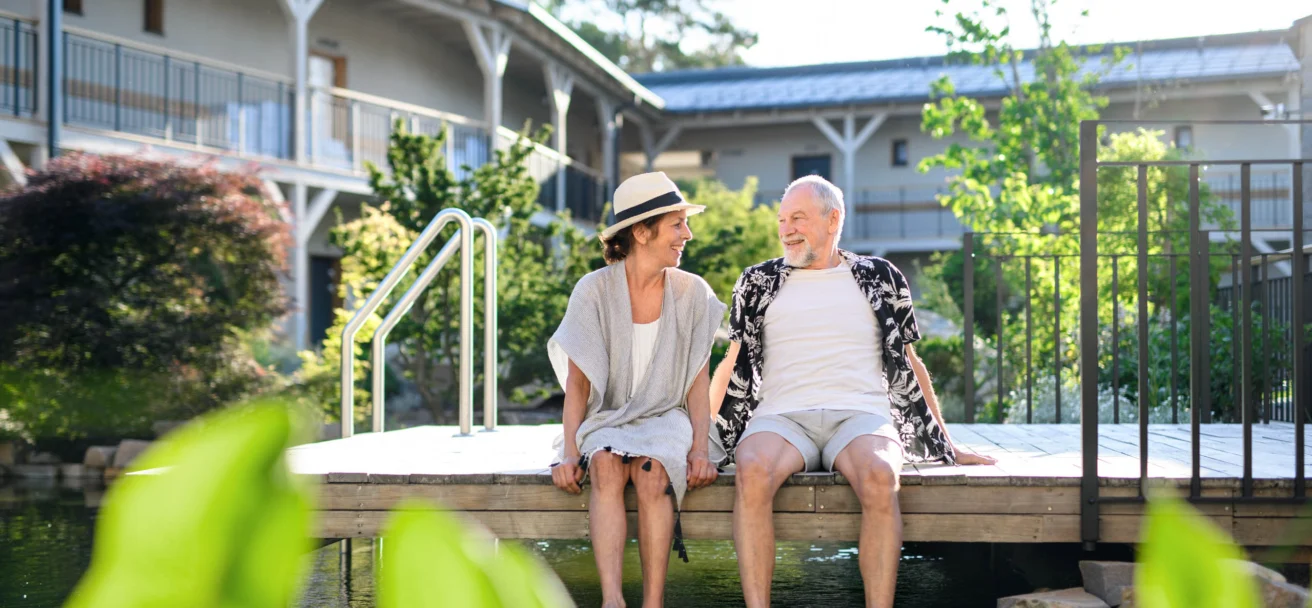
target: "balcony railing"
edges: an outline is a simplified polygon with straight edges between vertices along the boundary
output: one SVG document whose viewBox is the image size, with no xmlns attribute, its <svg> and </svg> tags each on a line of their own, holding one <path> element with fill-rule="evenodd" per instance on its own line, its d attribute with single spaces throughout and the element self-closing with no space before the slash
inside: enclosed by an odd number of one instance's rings
<svg viewBox="0 0 1312 608">
<path fill-rule="evenodd" d="M 243 155 L 291 159 L 291 112 L 294 90 L 287 82 L 178 57 L 68 31 L 64 38 L 64 123 L 71 125 L 129 133 Z"/>
<path fill-rule="evenodd" d="M 295 86 L 280 76 L 152 47 L 70 27 L 64 35 L 64 123 L 72 126 L 142 136 L 201 150 L 258 159 L 294 160 Z M 410 132 L 434 135 L 447 128 L 444 157 L 459 180 L 491 158 L 491 143 L 485 123 L 455 114 L 339 88 L 310 87 L 306 107 L 306 162 L 315 168 L 361 174 L 369 162 L 387 171 L 387 155 L 394 126 L 400 121 Z M 541 185 L 540 201 L 547 210 L 556 210 L 558 167 L 566 168 L 566 206 L 576 218 L 596 222 L 604 206 L 605 180 L 597 173 L 539 144 L 528 159 L 530 173 Z M 29 22 L 0 20 L 0 110 L 31 117 L 37 108 L 35 87 L 37 32 Z M 515 132 L 501 128 L 499 145 L 514 141 Z"/>
<path fill-rule="evenodd" d="M 1251 222 L 1254 228 L 1293 228 L 1293 217 L 1292 175 L 1289 169 L 1262 170 L 1251 170 L 1250 177 Z M 1242 193 L 1240 175 L 1235 171 L 1217 172 L 1213 171 L 1204 174 L 1203 180 L 1208 186 L 1212 194 L 1221 204 L 1230 209 L 1237 223 L 1240 216 Z M 1305 213 L 1305 225 L 1312 221 L 1312 207 Z M 1204 228 L 1216 228 L 1205 224 Z"/>
<path fill-rule="evenodd" d="M 6 19 L 0 22 L 0 112 L 16 116 L 30 117 L 34 114 L 37 106 L 36 82 L 37 49 L 37 34 L 33 24 L 19 19 Z"/>
<path fill-rule="evenodd" d="M 936 198 L 944 189 L 934 187 L 900 187 L 887 189 L 870 189 L 858 191 L 854 197 L 849 237 L 855 240 L 900 240 L 958 238 L 963 234 L 964 228 L 951 210 L 943 208 Z"/>
</svg>

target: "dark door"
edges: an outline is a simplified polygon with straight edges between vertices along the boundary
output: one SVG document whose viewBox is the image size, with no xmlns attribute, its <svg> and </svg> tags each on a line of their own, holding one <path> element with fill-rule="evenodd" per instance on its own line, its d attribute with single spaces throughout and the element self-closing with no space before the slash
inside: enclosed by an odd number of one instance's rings
<svg viewBox="0 0 1312 608">
<path fill-rule="evenodd" d="M 831 175 L 831 155 L 816 155 L 814 156 L 794 156 L 792 159 L 792 178 L 795 179 L 808 175 L 818 175 L 827 180 L 832 180 Z"/>
<path fill-rule="evenodd" d="M 341 307 L 337 289 L 340 270 L 340 260 L 334 257 L 322 256 L 311 256 L 310 260 L 309 333 L 309 344 L 312 349 L 318 349 L 322 344 L 333 322 L 335 309 Z"/>
</svg>

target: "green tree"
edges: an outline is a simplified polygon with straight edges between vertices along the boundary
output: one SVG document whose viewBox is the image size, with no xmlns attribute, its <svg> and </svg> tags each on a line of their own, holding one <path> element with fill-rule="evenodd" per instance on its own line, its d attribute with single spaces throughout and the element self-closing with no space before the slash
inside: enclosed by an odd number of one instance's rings
<svg viewBox="0 0 1312 608">
<path fill-rule="evenodd" d="M 757 189 L 757 180 L 753 177 L 748 179 L 742 190 L 729 190 L 722 182 L 709 179 L 680 183 L 680 189 L 689 201 L 707 207 L 704 212 L 692 218 L 689 223 L 695 238 L 688 243 L 681 268 L 704 278 L 722 302 L 729 303 L 734 285 L 745 268 L 780 255 L 782 251 L 777 236 L 777 204 L 756 206 L 753 202 Z"/>
<path fill-rule="evenodd" d="M 706 68 L 742 64 L 741 52 L 757 43 L 757 34 L 733 24 L 729 17 L 715 8 L 716 0 L 551 0 L 545 4 L 547 9 L 558 17 L 579 14 L 587 15 L 588 19 L 575 19 L 566 22 L 580 37 L 626 71 L 637 73 L 692 68 Z M 701 46 L 691 49 L 687 42 L 690 37 L 704 42 Z"/>
<path fill-rule="evenodd" d="M 343 250 L 341 290 L 344 300 L 361 304 L 438 212 L 455 207 L 494 223 L 501 234 L 498 256 L 498 359 L 502 365 L 501 382 L 515 400 L 529 397 L 517 388 L 552 384 L 554 379 L 544 346 L 562 316 L 573 284 L 595 264 L 583 234 L 568 221 L 534 222 L 543 210 L 537 201 L 538 185 L 524 164 L 535 142 L 547 137 L 547 128 L 529 137 L 527 131 L 506 149 L 497 150 L 493 161 L 470 171 L 465 180 L 454 177 L 442 153 L 445 135 L 408 134 L 402 125 L 394 132 L 389 153 L 390 174 L 369 165 L 371 184 L 380 205 L 366 206 L 360 219 L 334 227 L 330 240 Z M 400 376 L 411 382 L 436 420 L 451 419 L 455 369 L 458 359 L 459 314 L 458 265 L 452 262 L 440 273 L 389 337 L 389 344 L 399 347 Z M 303 374 L 311 391 L 335 416 L 341 333 L 355 308 L 337 311 L 321 353 L 303 353 Z M 389 299 L 356 336 L 357 419 L 362 419 L 370 396 L 365 388 L 370 370 L 365 351 L 381 319 L 437 253 L 437 245 L 420 257 L 413 270 L 393 291 Z M 475 265 L 475 360 L 481 357 L 482 309 L 482 263 Z M 475 247 L 480 259 L 484 243 L 477 236 Z M 442 241 L 455 231 L 451 227 L 437 240 Z"/>
<path fill-rule="evenodd" d="M 978 11 L 953 13 L 946 24 L 926 28 L 945 37 L 950 60 L 989 67 L 1006 91 L 997 110 L 987 110 L 981 100 L 958 94 L 946 75 L 932 85 L 933 100 L 922 112 L 922 130 L 937 138 L 957 137 L 942 153 L 922 160 L 919 170 L 951 170 L 948 193 L 939 198 L 975 234 L 975 301 L 971 303 L 980 330 L 995 341 L 999 339 L 1005 363 L 1003 387 L 1023 381 L 1027 328 L 1032 334 L 1032 360 L 1061 369 L 1077 360 L 1079 317 L 1079 123 L 1096 118 L 1108 100 L 1092 91 L 1103 72 L 1120 63 L 1125 53 L 1122 49 L 1075 48 L 1055 38 L 1048 14 L 1050 0 L 1031 0 L 1030 13 L 1038 24 L 1039 48 L 1021 51 L 1014 45 L 1007 10 L 991 0 L 981 0 Z M 1123 329 L 1134 326 L 1138 272 L 1149 272 L 1150 316 L 1167 307 L 1171 281 L 1177 281 L 1178 312 L 1188 311 L 1188 259 L 1181 258 L 1174 276 L 1162 258 L 1151 260 L 1149 268 L 1137 269 L 1137 178 L 1134 172 L 1109 168 L 1098 174 L 1099 316 L 1104 324 L 1112 322 L 1114 282 Z M 1150 255 L 1161 256 L 1188 251 L 1188 170 L 1153 168 L 1148 171 Z M 1099 159 L 1151 161 L 1181 158 L 1180 151 L 1165 146 L 1161 133 L 1141 130 L 1133 133 L 1104 134 Z M 945 283 L 955 307 L 939 298 L 940 312 L 962 319 L 962 252 L 941 255 L 939 265 L 926 274 Z M 1232 221 L 1203 185 L 1201 193 L 1202 221 L 1226 227 Z M 1208 272 L 1214 286 L 1224 262 L 1216 258 Z M 1028 301 L 1033 325 L 1026 327 L 1025 306 Z M 1000 261 L 1002 277 L 994 275 L 994 260 Z"/>
<path fill-rule="evenodd" d="M 154 418 L 186 418 L 258 390 L 270 377 L 254 359 L 248 338 L 264 333 L 286 309 L 281 283 L 291 233 L 276 207 L 261 196 L 261 183 L 254 175 L 124 157 L 69 154 L 56 158 L 22 188 L 0 197 L 0 338 L 0 411 L 34 437 L 76 437 L 91 434 L 145 434 Z"/>
</svg>

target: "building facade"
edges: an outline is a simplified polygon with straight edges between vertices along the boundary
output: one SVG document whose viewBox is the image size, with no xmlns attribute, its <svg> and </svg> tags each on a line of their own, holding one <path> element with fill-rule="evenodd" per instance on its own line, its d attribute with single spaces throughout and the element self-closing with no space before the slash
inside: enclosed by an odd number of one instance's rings
<svg viewBox="0 0 1312 608">
<path fill-rule="evenodd" d="M 52 148 L 218 162 L 224 167 L 257 167 L 272 198 L 285 200 L 297 239 L 291 279 L 296 309 L 288 332 L 299 349 L 317 344 L 332 321 L 337 252 L 327 241 L 337 210 L 350 220 L 369 197 L 365 163 L 385 166 L 388 139 L 398 119 L 414 132 L 448 132 L 446 156 L 454 171 L 486 162 L 495 147 L 506 145 L 526 123 L 554 125 L 552 142 L 536 148 L 529 162 L 547 210 L 569 210 L 584 223 L 596 223 L 618 179 L 652 167 L 680 176 L 714 177 L 735 188 L 755 176 L 761 202 L 776 200 L 790 179 L 809 173 L 824 174 L 844 189 L 850 208 L 843 244 L 856 251 L 890 256 L 900 263 L 961 246 L 962 225 L 935 201 L 948 175 L 942 171 L 918 172 L 917 162 L 951 144 L 920 132 L 920 112 L 934 78 L 949 73 L 959 92 L 979 97 L 995 109 L 1003 90 L 988 68 L 948 65 L 941 57 L 767 69 L 733 68 L 631 76 L 607 60 L 540 7 L 522 0 L 0 0 L 0 150 L 4 179 L 22 182 L 25 169 L 42 167 Z M 1296 117 L 1310 102 L 1312 26 L 1306 18 L 1290 30 L 1140 43 L 1122 66 L 1103 77 L 1103 92 L 1112 100 L 1103 117 L 1161 120 L 1164 136 L 1206 158 L 1311 156 L 1312 134 L 1283 125 L 1243 130 L 1194 122 L 1221 118 Z M 1290 222 L 1290 173 L 1254 169 L 1255 223 L 1282 226 Z M 1224 200 L 1237 205 L 1236 175 L 1217 169 L 1206 176 Z M 1261 252 L 1281 249 L 1279 234 L 1255 244 Z"/>
</svg>

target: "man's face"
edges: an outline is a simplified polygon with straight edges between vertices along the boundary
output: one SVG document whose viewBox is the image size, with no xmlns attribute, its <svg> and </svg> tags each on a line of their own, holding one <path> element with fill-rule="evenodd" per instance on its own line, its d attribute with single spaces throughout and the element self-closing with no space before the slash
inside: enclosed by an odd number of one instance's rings
<svg viewBox="0 0 1312 608">
<path fill-rule="evenodd" d="M 834 236 L 837 230 L 837 210 L 824 214 L 822 205 L 807 188 L 797 188 L 788 193 L 781 202 L 778 214 L 778 235 L 784 250 L 785 263 L 796 268 L 808 268 L 817 263 L 819 252 L 829 250 L 832 246 Z"/>
</svg>

